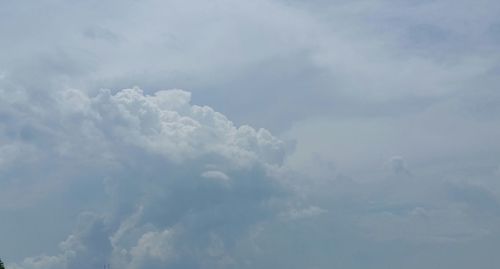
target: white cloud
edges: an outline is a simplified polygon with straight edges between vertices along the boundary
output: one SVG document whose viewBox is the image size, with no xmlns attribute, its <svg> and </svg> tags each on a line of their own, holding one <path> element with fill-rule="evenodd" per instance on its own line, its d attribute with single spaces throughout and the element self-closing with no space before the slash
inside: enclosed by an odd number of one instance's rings
<svg viewBox="0 0 500 269">
<path fill-rule="evenodd" d="M 213 179 L 217 180 L 226 181 L 230 180 L 229 176 L 228 176 L 224 173 L 220 171 L 216 171 L 212 170 L 210 171 L 206 171 L 201 174 L 202 177 L 209 179 Z"/>
<path fill-rule="evenodd" d="M 16 152 L 12 157 L 27 165 L 45 167 L 53 165 L 56 170 L 41 168 L 36 178 L 23 183 L 24 188 L 41 185 L 50 186 L 46 193 L 33 196 L 28 193 L 15 199 L 44 204 L 55 190 L 50 187 L 63 185 L 59 191 L 74 195 L 79 194 L 95 200 L 80 201 L 69 198 L 65 200 L 66 206 L 81 210 L 88 207 L 92 212 L 79 214 L 79 222 L 73 233 L 60 244 L 60 254 L 38 256 L 13 265 L 14 268 L 77 268 L 98 267 L 107 262 L 125 268 L 154 268 L 172 264 L 192 263 L 200 265 L 205 263 L 224 264 L 231 260 L 230 250 L 214 256 L 214 247 L 207 234 L 217 238 L 223 244 L 234 244 L 247 233 L 253 225 L 272 217 L 274 209 L 266 205 L 268 200 L 279 198 L 286 190 L 268 171 L 280 166 L 285 155 L 285 144 L 264 129 L 256 130 L 249 126 L 237 127 L 223 115 L 206 106 L 190 105 L 190 92 L 179 90 L 160 91 L 147 96 L 138 87 L 112 93 L 106 89 L 94 96 L 75 89 L 52 93 L 47 104 L 31 106 L 29 111 L 17 109 L 29 103 L 10 99 L 8 93 L 3 92 L 4 108 L 13 118 L 23 114 L 23 122 L 12 121 L 3 126 L 15 133 L 2 138 L 7 145 L 1 152 Z M 15 166 L 2 154 L 3 171 L 15 181 L 20 173 L 14 173 Z M 206 170 L 208 167 L 223 169 L 231 172 L 231 188 L 221 188 L 220 182 L 230 179 L 225 173 L 218 170 Z M 14 187 L 4 184 L 5 193 L 11 192 Z M 78 186 L 87 186 L 88 190 L 82 193 Z M 31 151 L 21 150 L 29 144 Z M 23 136 L 23 130 L 30 130 Z M 96 196 L 93 191 L 102 194 Z"/>
<path fill-rule="evenodd" d="M 138 242 L 136 246 L 132 248 L 130 252 L 132 257 L 132 268 L 141 268 L 140 266 L 145 260 L 147 261 L 151 259 L 158 260 L 162 263 L 167 263 L 175 253 L 172 245 L 170 245 L 170 241 L 171 235 L 169 230 L 165 230 L 162 232 L 149 232 L 142 235 Z"/>
</svg>

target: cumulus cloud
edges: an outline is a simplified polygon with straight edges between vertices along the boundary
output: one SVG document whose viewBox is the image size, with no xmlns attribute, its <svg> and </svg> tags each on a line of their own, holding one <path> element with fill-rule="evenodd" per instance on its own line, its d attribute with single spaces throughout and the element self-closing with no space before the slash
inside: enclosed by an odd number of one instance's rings
<svg viewBox="0 0 500 269">
<path fill-rule="evenodd" d="M 66 200 L 70 207 L 93 210 L 79 214 L 78 226 L 59 246 L 60 254 L 32 257 L 11 266 L 15 268 L 76 268 L 99 267 L 106 263 L 123 268 L 163 268 L 167 265 L 185 267 L 214 268 L 231 260 L 230 249 L 220 248 L 221 244 L 230 247 L 246 236 L 254 225 L 273 217 L 277 208 L 269 204 L 282 196 L 288 191 L 272 174 L 281 164 L 285 155 L 285 144 L 266 130 L 243 126 L 237 127 L 223 115 L 209 107 L 190 104 L 190 93 L 182 90 L 169 90 L 147 95 L 138 87 L 112 93 L 106 89 L 94 96 L 75 89 L 54 92 L 44 104 L 28 106 L 29 93 L 20 91 L 21 99 L 17 100 L 4 91 L 2 95 L 2 112 L 5 118 L 22 118 L 22 121 L 5 121 L 2 125 L 2 171 L 8 180 L 2 182 L 2 192 L 9 193 L 15 189 L 15 182 L 22 180 L 25 187 L 47 185 L 49 189 L 45 194 L 25 194 L 17 200 L 36 203 L 50 200 L 49 193 L 61 191 L 73 195 L 83 195 L 82 201 Z M 35 177 L 23 178 L 23 173 L 13 173 L 20 162 L 31 167 L 40 166 Z M 222 187 L 219 183 L 230 179 L 222 170 L 231 173 L 231 188 Z M 220 246 L 215 252 L 214 237 Z M 88 189 L 81 194 L 81 185 Z M 92 191 L 103 194 L 96 197 Z"/>
</svg>

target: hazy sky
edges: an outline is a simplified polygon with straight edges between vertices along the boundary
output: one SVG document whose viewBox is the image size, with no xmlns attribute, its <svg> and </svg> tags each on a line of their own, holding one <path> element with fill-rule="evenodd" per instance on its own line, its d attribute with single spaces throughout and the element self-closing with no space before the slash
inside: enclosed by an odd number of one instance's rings
<svg viewBox="0 0 500 269">
<path fill-rule="evenodd" d="M 81 269 L 110 267 L 128 269 L 222 269 L 226 268 L 355 269 L 496 269 L 500 267 L 500 3 L 495 0 L 309 0 L 187 0 L 91 0 L 85 1 L 63 0 L 14 1 L 0 0 L 0 256 L 9 269 Z"/>
</svg>

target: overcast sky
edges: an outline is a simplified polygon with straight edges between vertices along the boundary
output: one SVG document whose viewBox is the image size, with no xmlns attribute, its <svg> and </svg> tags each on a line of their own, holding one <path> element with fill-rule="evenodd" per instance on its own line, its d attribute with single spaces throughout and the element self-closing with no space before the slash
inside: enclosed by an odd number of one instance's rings
<svg viewBox="0 0 500 269">
<path fill-rule="evenodd" d="M 500 262 L 500 2 L 493 0 L 251 0 L 106 0 L 73 1 L 69 0 L 0 0 L 0 257 L 10 269 L 86 269 L 90 268 L 161 269 L 287 268 L 294 269 L 444 269 L 498 269 Z"/>
</svg>

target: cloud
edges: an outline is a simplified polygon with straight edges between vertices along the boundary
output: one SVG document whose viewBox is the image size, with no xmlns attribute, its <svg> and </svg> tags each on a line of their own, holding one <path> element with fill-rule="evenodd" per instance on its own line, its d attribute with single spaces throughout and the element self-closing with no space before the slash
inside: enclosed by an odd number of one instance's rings
<svg viewBox="0 0 500 269">
<path fill-rule="evenodd" d="M 139 84 L 146 90 L 178 87 L 190 89 L 201 102 L 217 108 L 236 122 L 262 126 L 273 131 L 283 131 L 295 121 L 318 115 L 371 115 L 397 109 L 402 110 L 423 109 L 432 101 L 463 90 L 472 80 L 481 85 L 488 84 L 485 80 L 475 80 L 479 76 L 496 77 L 487 74 L 496 68 L 497 61 L 491 52 L 497 50 L 489 31 L 498 23 L 495 8 L 485 10 L 480 6 L 496 6 L 496 1 L 486 0 L 477 5 L 464 1 L 403 1 L 396 4 L 386 0 L 368 2 L 324 1 L 287 1 L 267 0 L 234 2 L 223 0 L 212 3 L 196 0 L 188 4 L 184 1 L 113 1 L 102 3 L 91 2 L 81 3 L 42 1 L 28 5 L 21 3 L 2 3 L 3 9 L 10 11 L 4 16 L 0 34 L 6 38 L 0 57 L 4 63 L 0 70 L 20 85 L 30 89 L 79 88 L 95 92 L 102 87 L 117 89 Z M 253 103 L 259 103 L 261 108 L 253 110 Z M 42 11 L 34 15 L 31 9 Z M 51 14 L 67 14 L 63 16 L 51 16 Z"/>
<path fill-rule="evenodd" d="M 392 157 L 391 157 L 388 163 L 393 173 L 397 175 L 404 175 L 408 176 L 412 174 L 411 173 L 407 166 L 407 165 L 403 157 L 399 156 L 394 156 Z"/>
<path fill-rule="evenodd" d="M 498 184 L 499 145 L 498 44 L 498 0 L 389 1 L 211 0 L 86 1 L 2 1 L 0 68 L 0 230 L 2 256 L 24 268 L 76 268 L 108 262 L 123 268 L 365 268 L 410 267 L 483 268 L 500 263 L 494 250 L 499 249 Z M 296 152 L 290 151 L 289 139 L 296 145 Z M 136 84 L 142 87 L 121 90 Z M 183 88 L 189 91 L 162 89 Z"/>
<path fill-rule="evenodd" d="M 212 179 L 224 181 L 230 180 L 230 178 L 224 173 L 220 171 L 216 171 L 210 170 L 212 171 L 206 171 L 201 174 L 201 176 L 208 179 Z"/>
<path fill-rule="evenodd" d="M 7 180 L 2 181 L 2 192 L 9 193 L 15 190 L 15 182 L 23 180 L 23 189 L 33 186 L 45 186 L 48 190 L 43 193 L 25 193 L 14 199 L 14 208 L 41 207 L 52 199 L 52 193 L 64 193 L 69 196 L 81 195 L 83 199 L 65 198 L 66 206 L 80 211 L 78 224 L 72 233 L 59 246 L 60 254 L 37 256 L 11 266 L 15 268 L 76 268 L 99 267 L 108 262 L 123 268 L 162 268 L 167 265 L 186 266 L 192 264 L 206 268 L 205 263 L 224 263 L 231 258 L 230 247 L 246 236 L 254 225 L 273 217 L 278 209 L 266 204 L 285 195 L 289 191 L 272 173 L 281 165 L 285 156 L 285 143 L 263 129 L 256 130 L 249 126 L 236 126 L 223 115 L 206 106 L 190 105 L 190 92 L 179 90 L 160 91 L 148 96 L 139 88 L 120 90 L 114 94 L 106 89 L 94 96 L 75 89 L 53 92 L 46 103 L 27 107 L 29 97 L 20 92 L 24 97 L 20 99 L 13 98 L 6 92 L 2 92 L 2 110 L 6 118 L 23 118 L 21 121 L 4 121 L 3 144 L 1 148 L 2 170 Z M 22 165 L 32 168 L 24 180 L 22 172 L 14 172 Z M 228 181 L 229 177 L 222 170 L 231 172 L 231 188 L 220 186 L 220 181 Z M 213 238 L 230 249 L 220 249 L 214 254 Z"/>
</svg>

